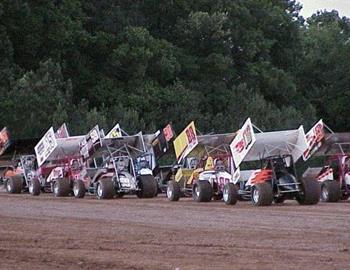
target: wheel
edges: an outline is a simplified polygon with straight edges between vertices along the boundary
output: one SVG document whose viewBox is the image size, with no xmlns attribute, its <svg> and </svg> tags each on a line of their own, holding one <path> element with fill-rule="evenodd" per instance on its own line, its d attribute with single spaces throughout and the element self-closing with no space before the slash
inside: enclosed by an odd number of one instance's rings
<svg viewBox="0 0 350 270">
<path fill-rule="evenodd" d="M 83 198 L 85 196 L 86 190 L 84 183 L 82 180 L 75 180 L 73 183 L 73 193 L 76 198 Z"/>
<path fill-rule="evenodd" d="M 321 193 L 321 190 L 320 185 L 318 181 L 313 179 L 302 179 L 301 182 L 301 191 L 296 197 L 296 199 L 300 205 L 308 205 L 317 204 L 319 201 Z"/>
<path fill-rule="evenodd" d="M 213 194 L 213 189 L 211 184 L 207 181 L 198 181 L 194 184 L 192 194 L 193 199 L 197 202 L 207 202 L 211 201 Z"/>
<path fill-rule="evenodd" d="M 139 183 L 139 189 L 137 192 L 137 196 L 140 198 L 153 198 L 157 192 L 158 187 L 157 183 L 155 179 L 152 175 L 141 175 L 140 177 L 139 175 L 139 180 L 138 185 Z"/>
<path fill-rule="evenodd" d="M 38 196 L 40 194 L 40 190 L 41 188 L 40 183 L 38 179 L 31 179 L 33 180 L 29 181 L 28 185 L 29 193 L 34 196 Z"/>
<path fill-rule="evenodd" d="M 173 180 L 172 180 L 168 182 L 166 193 L 167 197 L 170 201 L 178 201 L 180 199 L 181 193 L 181 189 L 179 183 Z"/>
<path fill-rule="evenodd" d="M 59 178 L 54 181 L 53 188 L 53 192 L 55 197 L 64 197 L 69 196 L 71 190 L 70 183 L 69 179 L 65 178 Z"/>
<path fill-rule="evenodd" d="M 266 183 L 259 183 L 252 187 L 252 192 L 251 199 L 254 206 L 268 206 L 272 204 L 273 198 L 273 193 L 271 184 L 268 182 L 264 182 Z"/>
<path fill-rule="evenodd" d="M 97 183 L 96 190 L 96 195 L 98 199 L 111 199 L 114 197 L 115 193 L 115 187 L 112 178 L 102 178 L 104 179 L 100 179 Z"/>
<path fill-rule="evenodd" d="M 341 191 L 339 182 L 335 180 L 327 180 L 323 182 L 321 186 L 321 200 L 325 202 L 336 202 L 340 200 L 341 198 Z"/>
<path fill-rule="evenodd" d="M 13 176 L 8 179 L 7 178 L 6 185 L 6 191 L 9 193 L 16 194 L 21 193 L 23 185 L 23 177 L 19 175 L 15 175 L 17 176 Z"/>
<path fill-rule="evenodd" d="M 223 192 L 223 199 L 225 203 L 225 204 L 230 205 L 234 205 L 237 203 L 238 197 L 238 192 L 236 186 L 232 183 L 228 183 L 224 185 Z"/>
</svg>

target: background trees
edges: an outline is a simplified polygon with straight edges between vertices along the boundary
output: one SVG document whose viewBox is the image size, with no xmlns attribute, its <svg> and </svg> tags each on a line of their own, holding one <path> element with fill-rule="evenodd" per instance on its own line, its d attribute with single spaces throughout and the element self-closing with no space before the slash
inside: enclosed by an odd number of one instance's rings
<svg viewBox="0 0 350 270">
<path fill-rule="evenodd" d="M 350 62 L 346 60 L 350 58 L 350 19 L 340 17 L 336 11 L 315 14 L 306 20 L 299 16 L 300 6 L 293 0 L 193 1 L 177 0 L 90 1 L 72 0 L 15 1 L 3 0 L 0 5 L 0 124 L 8 126 L 15 138 L 39 136 L 52 124 L 57 127 L 65 120 L 73 134 L 84 133 L 97 123 L 103 128 L 108 129 L 118 120 L 128 132 L 135 132 L 141 129 L 152 132 L 171 120 L 178 131 L 193 119 L 202 132 L 225 132 L 234 130 L 249 116 L 262 128 L 287 128 L 296 127 L 300 124 L 310 125 L 321 117 L 336 130 L 345 130 L 350 128 L 346 115 L 350 115 Z"/>
</svg>

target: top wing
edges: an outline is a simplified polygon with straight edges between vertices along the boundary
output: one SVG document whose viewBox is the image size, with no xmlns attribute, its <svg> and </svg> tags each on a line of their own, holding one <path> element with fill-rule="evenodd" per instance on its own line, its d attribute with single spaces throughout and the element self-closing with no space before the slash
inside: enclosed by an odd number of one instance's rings
<svg viewBox="0 0 350 270">
<path fill-rule="evenodd" d="M 80 156 L 80 143 L 84 140 L 85 136 L 75 136 L 64 138 L 57 138 L 54 131 L 52 126 L 45 134 L 35 147 L 35 151 L 37 159 L 38 164 L 39 168 L 44 162 L 49 161 L 63 159 L 69 156 Z"/>
<path fill-rule="evenodd" d="M 60 128 L 58 128 L 55 134 L 56 138 L 67 138 L 69 137 L 69 133 L 67 127 L 65 123 L 63 123 Z"/>
<path fill-rule="evenodd" d="M 195 127 L 194 122 L 191 122 L 179 135 L 174 141 L 174 147 L 177 160 L 179 162 L 188 156 L 193 157 L 201 157 L 205 155 L 214 155 L 226 153 L 230 150 L 229 146 L 236 134 L 236 133 L 221 134 L 217 134 L 203 135 L 197 136 Z"/>
<path fill-rule="evenodd" d="M 59 160 L 68 157 L 73 157 L 81 156 L 82 145 L 84 145 L 84 141 L 86 141 L 86 136 L 69 136 L 68 132 L 64 124 L 59 130 L 62 132 L 55 132 L 52 126 L 39 141 L 34 148 L 37 159 L 38 165 L 39 167 L 47 161 Z"/>
<path fill-rule="evenodd" d="M 267 132 L 259 133 L 255 134 L 256 140 L 254 144 L 251 148 L 249 152 L 246 156 L 244 160 L 247 161 L 254 161 L 259 160 L 265 157 L 277 155 L 292 155 L 294 162 L 296 162 L 303 154 L 307 147 L 307 144 L 303 127 L 300 125 L 299 129 L 293 130 L 278 131 L 272 132 Z"/>
<path fill-rule="evenodd" d="M 107 134 L 105 137 L 106 138 L 112 138 L 121 137 L 123 136 L 122 131 L 118 122 Z"/>
<path fill-rule="evenodd" d="M 122 155 L 130 156 L 132 158 L 136 158 L 146 152 L 145 146 L 142 134 L 141 132 L 137 134 L 119 137 L 115 137 L 111 138 L 102 137 L 101 133 L 98 133 L 98 137 L 93 141 L 95 142 L 88 143 L 89 146 L 87 150 L 83 151 L 85 153 L 83 157 L 89 157 L 94 158 L 102 155 L 103 153 L 108 152 L 109 156 L 113 156 Z"/>
<path fill-rule="evenodd" d="M 303 157 L 304 161 L 308 160 L 312 155 L 319 156 L 328 156 L 337 154 L 342 153 L 340 154 L 350 153 L 350 133 L 345 132 L 339 133 L 335 133 L 328 129 L 327 128 L 322 119 L 314 125 L 306 135 L 306 139 L 308 144 L 307 150 L 303 153 Z"/>
<path fill-rule="evenodd" d="M 214 156 L 222 154 L 230 154 L 232 155 L 235 167 L 238 168 L 240 164 L 255 142 L 255 138 L 250 118 L 248 118 L 240 130 L 233 133 L 204 135 L 196 136 L 195 127 L 192 121 L 179 136 L 175 139 L 174 144 L 175 151 L 178 162 L 187 156 L 200 157 L 207 155 L 212 155 Z"/>
<path fill-rule="evenodd" d="M 58 138 L 57 141 L 57 154 L 54 153 L 54 154 L 49 157 L 52 159 L 58 158 L 61 156 L 79 156 L 80 154 L 80 146 L 82 141 L 84 140 L 85 136 L 72 136 L 70 137 L 62 138 Z"/>
<path fill-rule="evenodd" d="M 198 142 L 197 147 L 195 147 L 193 151 L 190 152 L 188 156 L 193 156 L 200 157 L 204 155 L 213 155 L 213 156 L 217 155 L 230 153 L 230 144 L 235 137 L 237 133 L 225 133 L 227 134 L 222 134 L 202 135 L 198 136 Z"/>
<path fill-rule="evenodd" d="M 154 155 L 155 160 L 158 160 L 171 150 L 173 145 L 172 143 L 174 139 L 175 135 L 175 132 L 174 132 L 171 124 L 168 124 L 167 126 L 160 130 L 159 130 L 154 134 L 144 134 L 143 137 L 146 149 L 148 152 L 152 152 Z"/>
<path fill-rule="evenodd" d="M 319 145 L 316 149 L 313 154 L 316 156 L 329 156 L 333 155 L 340 154 L 350 153 L 350 133 L 345 132 L 343 133 L 333 133 L 326 135 L 326 137 L 321 141 Z"/>
</svg>

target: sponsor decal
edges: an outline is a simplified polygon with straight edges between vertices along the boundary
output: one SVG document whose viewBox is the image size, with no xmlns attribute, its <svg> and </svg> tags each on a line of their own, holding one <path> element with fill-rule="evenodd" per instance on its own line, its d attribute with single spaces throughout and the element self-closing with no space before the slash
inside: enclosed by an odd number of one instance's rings
<svg viewBox="0 0 350 270">
<path fill-rule="evenodd" d="M 57 146 L 57 142 L 55 134 L 55 133 L 52 126 L 35 147 L 35 151 L 37 158 L 38 166 L 40 167 L 47 159 L 53 152 Z"/>
<path fill-rule="evenodd" d="M 193 120 L 179 135 L 174 141 L 174 145 L 176 157 L 178 161 L 179 161 L 187 156 L 198 144 L 198 138 L 197 138 L 195 126 Z"/>
<path fill-rule="evenodd" d="M 240 164 L 248 153 L 251 148 L 256 140 L 254 133 L 254 132 L 250 118 L 248 118 L 240 130 L 238 131 L 236 136 L 230 145 L 231 152 L 233 159 L 235 167 L 238 168 Z"/>
<path fill-rule="evenodd" d="M 0 155 L 2 155 L 9 146 L 10 144 L 10 136 L 9 132 L 5 126 L 0 132 Z"/>
<path fill-rule="evenodd" d="M 303 155 L 303 160 L 305 161 L 309 159 L 322 145 L 324 141 L 325 136 L 325 132 L 323 120 L 319 120 L 306 135 L 306 139 L 308 147 L 307 148 L 304 152 Z"/>
</svg>

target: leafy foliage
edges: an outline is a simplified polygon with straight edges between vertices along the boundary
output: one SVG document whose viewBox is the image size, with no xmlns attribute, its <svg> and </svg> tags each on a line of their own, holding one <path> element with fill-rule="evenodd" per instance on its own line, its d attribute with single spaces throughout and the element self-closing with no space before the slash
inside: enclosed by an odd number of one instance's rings
<svg viewBox="0 0 350 270">
<path fill-rule="evenodd" d="M 82 0 L 56 1 L 3 0 L 0 5 L 0 124 L 8 126 L 15 138 L 39 137 L 52 125 L 56 127 L 66 121 L 72 134 L 83 134 L 97 124 L 108 131 L 117 121 L 130 133 L 141 130 L 151 132 L 171 121 L 178 132 L 193 119 L 201 132 L 229 132 L 236 129 L 247 117 L 251 117 L 257 126 L 268 129 L 295 128 L 301 124 L 309 126 L 320 117 L 336 130 L 345 130 L 350 128 L 346 115 L 350 115 L 350 64 L 347 60 L 350 56 L 350 18 L 340 18 L 336 11 L 318 13 L 305 20 L 299 14 L 301 7 L 295 0 L 195 1 L 176 0 L 166 1 L 147 0 L 143 1 Z"/>
</svg>

